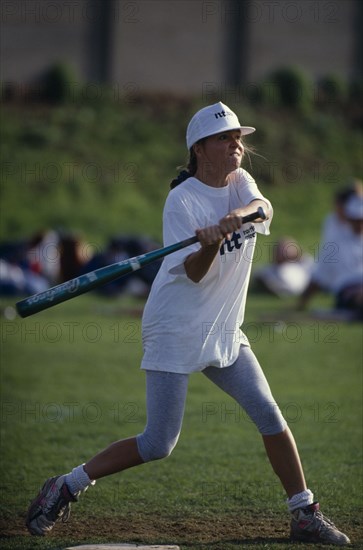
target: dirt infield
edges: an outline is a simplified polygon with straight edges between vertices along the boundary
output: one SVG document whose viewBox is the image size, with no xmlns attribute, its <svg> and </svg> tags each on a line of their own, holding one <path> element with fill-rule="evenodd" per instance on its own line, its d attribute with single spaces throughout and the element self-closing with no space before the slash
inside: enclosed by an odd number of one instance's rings
<svg viewBox="0 0 363 550">
<path fill-rule="evenodd" d="M 199 517 L 170 518 L 146 515 L 114 517 L 98 517 L 87 516 L 87 521 L 81 521 L 73 516 L 67 524 L 58 524 L 48 538 L 61 536 L 76 543 L 106 542 L 124 542 L 150 544 L 175 544 L 183 548 L 199 548 L 205 550 L 221 550 L 234 545 L 239 548 L 252 546 L 268 548 L 272 545 L 280 545 L 287 548 L 291 548 L 292 544 L 288 537 L 289 531 L 289 524 L 288 517 L 281 522 L 281 516 L 273 517 L 260 515 L 256 517 L 244 513 L 243 516 L 223 516 L 204 519 Z M 0 530 L 2 538 L 25 537 L 29 536 L 24 525 L 24 517 L 13 518 L 12 525 L 0 520 Z M 353 525 L 348 521 L 340 520 L 339 527 L 349 535 L 353 544 L 350 548 L 362 548 L 362 525 Z M 331 546 L 315 545 L 312 548 L 328 548 Z M 303 544 L 294 546 L 302 548 Z"/>
</svg>

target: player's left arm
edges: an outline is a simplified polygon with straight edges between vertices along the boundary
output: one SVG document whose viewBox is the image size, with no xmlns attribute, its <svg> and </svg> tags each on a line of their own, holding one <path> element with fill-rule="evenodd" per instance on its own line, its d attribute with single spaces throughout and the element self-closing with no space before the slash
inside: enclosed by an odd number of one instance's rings
<svg viewBox="0 0 363 550">
<path fill-rule="evenodd" d="M 219 221 L 219 225 L 224 233 L 230 232 L 232 223 L 233 231 L 239 229 L 242 225 L 241 218 L 250 214 L 256 211 L 260 207 L 262 208 L 265 214 L 265 219 L 258 218 L 253 222 L 259 223 L 268 220 L 271 214 L 271 209 L 270 205 L 267 201 L 260 199 L 254 199 L 247 205 L 243 207 L 235 209 L 230 212 L 223 218 Z"/>
</svg>

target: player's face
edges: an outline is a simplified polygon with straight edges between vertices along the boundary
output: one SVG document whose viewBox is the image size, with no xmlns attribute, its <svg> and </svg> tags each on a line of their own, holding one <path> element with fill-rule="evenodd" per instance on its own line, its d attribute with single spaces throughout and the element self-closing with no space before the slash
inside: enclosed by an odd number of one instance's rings
<svg viewBox="0 0 363 550">
<path fill-rule="evenodd" d="M 202 144 L 202 159 L 215 169 L 216 172 L 224 172 L 227 174 L 235 170 L 240 167 L 243 158 L 244 148 L 242 144 L 242 135 L 240 130 L 231 130 L 208 137 Z"/>
</svg>

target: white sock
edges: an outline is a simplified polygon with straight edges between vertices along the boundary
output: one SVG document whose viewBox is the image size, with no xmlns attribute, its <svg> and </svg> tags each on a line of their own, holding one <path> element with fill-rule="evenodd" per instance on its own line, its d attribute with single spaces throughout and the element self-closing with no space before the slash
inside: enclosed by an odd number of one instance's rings
<svg viewBox="0 0 363 550">
<path fill-rule="evenodd" d="M 65 475 L 65 481 L 70 491 L 74 495 L 78 493 L 86 490 L 90 485 L 93 485 L 97 482 L 94 480 L 90 480 L 88 475 L 83 468 L 84 464 L 82 464 L 72 469 L 72 472 Z"/>
<path fill-rule="evenodd" d="M 287 500 L 288 507 L 290 512 L 293 512 L 294 510 L 308 506 L 314 502 L 314 496 L 312 492 L 308 489 L 305 490 L 295 495 L 294 496 Z"/>
</svg>

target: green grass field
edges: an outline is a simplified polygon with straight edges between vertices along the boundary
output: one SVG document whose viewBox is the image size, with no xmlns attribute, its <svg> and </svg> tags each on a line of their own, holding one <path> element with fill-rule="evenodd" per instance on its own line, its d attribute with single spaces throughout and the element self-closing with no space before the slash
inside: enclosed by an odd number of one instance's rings
<svg viewBox="0 0 363 550">
<path fill-rule="evenodd" d="M 169 459 L 142 466 L 99 481 L 75 506 L 69 523 L 57 526 L 47 539 L 31 537 L 23 526 L 27 505 L 45 478 L 69 470 L 115 440 L 140 433 L 145 423 L 144 376 L 139 367 L 142 351 L 139 318 L 131 308 L 142 308 L 142 303 L 124 297 L 110 302 L 89 294 L 24 320 L 3 318 L 1 371 L 2 409 L 1 509 L 2 549 L 60 549 L 70 545 L 95 542 L 130 542 L 178 544 L 182 550 L 236 549 L 252 546 L 257 549 L 285 549 L 290 547 L 284 494 L 266 459 L 260 438 L 252 424 L 234 403 L 200 374 L 191 377 L 183 430 L 178 445 Z M 318 320 L 305 315 L 293 315 L 292 304 L 283 304 L 277 299 L 251 295 L 248 303 L 245 329 L 269 379 L 273 391 L 296 437 L 309 485 L 321 503 L 323 511 L 351 536 L 354 548 L 362 548 L 362 430 L 361 325 Z M 317 298 L 316 306 L 325 303 L 323 298 Z"/>
</svg>

